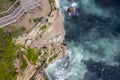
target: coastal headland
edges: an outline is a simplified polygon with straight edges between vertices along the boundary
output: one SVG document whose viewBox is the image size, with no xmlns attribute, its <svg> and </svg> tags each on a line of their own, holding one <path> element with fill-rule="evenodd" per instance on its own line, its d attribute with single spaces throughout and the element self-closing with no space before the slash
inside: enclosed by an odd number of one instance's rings
<svg viewBox="0 0 120 80">
<path fill-rule="evenodd" d="M 59 8 L 59 0 L 41 0 L 40 4 L 41 5 L 24 13 L 17 21 L 2 28 L 0 29 L 4 31 L 3 32 L 7 33 L 7 36 L 11 39 L 14 46 L 14 52 L 11 54 L 15 57 L 11 60 L 14 60 L 11 65 L 14 65 L 14 69 L 15 68 L 13 72 L 17 73 L 15 74 L 16 78 L 13 79 L 17 80 L 48 80 L 48 78 L 46 74 L 45 73 L 45 68 L 50 64 L 54 62 L 55 60 L 64 58 L 65 56 L 66 58 L 66 53 L 67 49 L 64 43 L 63 43 L 65 35 L 65 31 L 64 28 L 62 15 Z M 5 79 L 8 80 L 8 78 Z"/>
<path fill-rule="evenodd" d="M 41 10 L 43 11 L 37 10 L 33 10 L 34 12 L 30 11 L 32 12 L 25 13 L 27 14 L 22 18 L 22 20 L 20 20 L 15 24 L 19 26 L 20 24 L 24 26 L 25 25 L 27 24 L 28 25 L 27 29 L 32 24 L 35 26 L 31 29 L 28 29 L 28 32 L 25 34 L 21 36 L 20 36 L 16 39 L 15 40 L 15 44 L 18 45 L 18 44 L 21 45 L 20 48 L 20 50 L 16 53 L 18 56 L 20 51 L 21 51 L 23 55 L 22 55 L 24 59 L 25 59 L 27 63 L 27 66 L 22 72 L 21 69 L 17 64 L 21 64 L 19 63 L 15 63 L 16 68 L 18 72 L 18 80 L 48 80 L 48 79 L 44 71 L 47 66 L 55 61 L 55 60 L 60 59 L 65 57 L 66 55 L 67 48 L 66 47 L 63 43 L 64 38 L 65 34 L 64 28 L 63 21 L 61 13 L 59 9 L 58 2 L 51 2 L 47 0 L 43 0 L 45 1 L 41 1 Z M 27 54 L 31 54 L 27 52 L 29 48 L 34 50 L 33 52 L 39 57 L 35 57 L 38 58 L 34 61 L 36 62 L 32 62 L 28 59 Z M 39 22 L 35 23 L 31 21 L 31 24 L 29 24 L 29 20 L 28 23 L 28 24 L 23 20 L 33 19 L 37 18 L 35 17 L 39 17 L 42 19 Z M 19 60 L 18 62 L 20 62 L 20 59 L 17 57 L 15 62 L 17 62 L 17 60 Z M 33 58 L 35 58 L 34 56 Z M 25 47 L 22 47 L 23 46 Z"/>
</svg>

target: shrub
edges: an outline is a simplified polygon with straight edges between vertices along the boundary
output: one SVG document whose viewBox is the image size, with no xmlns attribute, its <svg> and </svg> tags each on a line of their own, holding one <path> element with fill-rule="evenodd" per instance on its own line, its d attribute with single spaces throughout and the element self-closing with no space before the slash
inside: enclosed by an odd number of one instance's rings
<svg viewBox="0 0 120 80">
<path fill-rule="evenodd" d="M 23 34 L 26 30 L 26 28 L 24 26 L 19 29 L 12 29 L 14 30 L 10 33 L 12 38 L 17 38 L 18 36 Z"/>
<path fill-rule="evenodd" d="M 28 48 L 27 51 L 27 58 L 35 64 L 36 64 L 36 62 L 38 58 L 37 53 L 36 55 L 34 49 Z"/>
<path fill-rule="evenodd" d="M 22 32 L 26 31 L 26 27 L 22 26 L 24 27 L 21 27 Z"/>
<path fill-rule="evenodd" d="M 46 28 L 46 25 L 44 25 L 40 27 L 40 30 L 42 30 Z"/>
<path fill-rule="evenodd" d="M 4 30 L 0 29 L 0 79 L 3 80 L 16 80 L 16 76 L 15 69 L 13 63 L 15 55 L 16 48 L 15 47 L 14 43 L 12 42 L 12 38 L 8 36 L 8 35 Z"/>
<path fill-rule="evenodd" d="M 37 18 L 33 19 L 34 22 L 37 23 L 41 21 L 41 18 Z"/>
<path fill-rule="evenodd" d="M 54 0 L 50 0 L 50 3 L 54 3 L 56 1 Z"/>
<path fill-rule="evenodd" d="M 21 59 L 22 63 L 21 68 L 23 70 L 27 67 L 27 63 L 25 59 L 24 59 L 22 55 L 21 54 Z"/>
</svg>

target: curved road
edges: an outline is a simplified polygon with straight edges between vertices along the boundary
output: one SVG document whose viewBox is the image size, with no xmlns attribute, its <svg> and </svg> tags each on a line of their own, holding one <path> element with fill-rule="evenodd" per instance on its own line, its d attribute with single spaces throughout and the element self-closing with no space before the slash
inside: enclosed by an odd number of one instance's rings
<svg viewBox="0 0 120 80">
<path fill-rule="evenodd" d="M 5 26 L 17 21 L 22 15 L 29 10 L 36 8 L 37 7 L 40 6 L 40 2 L 41 2 L 41 0 L 34 0 L 34 1 L 31 0 L 32 1 L 27 3 L 26 4 L 24 3 L 24 5 L 20 5 L 13 11 L 12 14 L 6 16 L 1 18 L 0 18 L 0 28 L 4 27 Z M 26 1 L 30 1 L 30 0 L 26 0 Z M 23 2 L 20 2 L 23 3 Z M 25 6 L 24 6 L 25 5 Z"/>
</svg>

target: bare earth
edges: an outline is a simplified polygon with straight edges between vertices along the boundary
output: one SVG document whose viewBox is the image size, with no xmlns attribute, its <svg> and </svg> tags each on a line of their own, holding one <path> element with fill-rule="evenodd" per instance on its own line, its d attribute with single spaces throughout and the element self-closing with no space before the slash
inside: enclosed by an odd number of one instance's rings
<svg viewBox="0 0 120 80">
<path fill-rule="evenodd" d="M 33 19 L 42 17 L 46 17 L 50 11 L 51 10 L 50 5 L 48 1 L 49 0 L 42 0 L 41 2 L 41 6 L 40 7 L 35 9 L 28 12 L 23 16 L 16 22 L 15 26 L 19 28 L 24 27 L 26 27 L 27 31 L 30 32 L 28 31 L 32 30 L 36 23 L 32 21 L 34 20 Z M 31 19 L 31 23 L 30 21 Z M 46 5 L 47 5 L 47 6 L 46 7 Z"/>
<path fill-rule="evenodd" d="M 53 54 L 45 55 L 43 52 L 43 57 L 41 57 L 37 60 L 41 60 L 40 61 L 45 58 L 45 62 L 46 61 L 43 65 L 39 65 L 36 67 L 41 66 L 37 71 L 35 65 L 34 65 L 30 63 L 29 64 L 26 69 L 21 73 L 23 74 L 18 75 L 18 79 L 16 80 L 33 80 L 30 78 L 35 78 L 35 80 L 49 80 L 47 79 L 46 78 L 46 74 L 45 76 L 44 70 L 48 64 L 50 64 L 56 60 L 62 58 L 66 56 L 66 54 L 65 54 L 67 49 L 66 46 L 63 45 L 64 35 L 65 37 L 65 32 L 64 28 L 63 21 L 61 13 L 57 8 L 57 10 L 53 10 L 50 16 L 47 15 L 51 12 L 51 7 L 48 0 L 42 0 L 41 7 L 41 9 L 39 9 L 37 8 L 31 11 L 26 13 L 15 25 L 15 26 L 19 27 L 19 28 L 23 26 L 27 28 L 27 33 L 23 35 L 19 36 L 19 38 L 17 39 L 15 39 L 15 43 L 18 44 L 28 47 L 28 46 L 35 49 L 40 49 L 42 47 L 47 47 L 47 49 L 50 49 L 50 51 L 48 51 L 48 53 L 51 53 L 51 50 L 53 50 L 53 48 L 55 48 L 57 52 L 54 53 L 52 52 Z M 38 18 L 39 17 L 44 17 L 44 19 L 42 19 L 42 21 L 37 24 L 36 25 L 33 21 L 34 18 Z M 49 62 L 49 58 L 55 54 L 58 54 L 58 57 L 51 62 Z M 46 28 L 41 30 L 40 28 L 44 25 L 46 25 Z M 30 23 L 29 21 L 31 18 L 32 22 Z M 58 8 L 59 8 L 56 4 L 54 5 Z M 45 20 L 47 19 L 48 21 Z"/>
</svg>

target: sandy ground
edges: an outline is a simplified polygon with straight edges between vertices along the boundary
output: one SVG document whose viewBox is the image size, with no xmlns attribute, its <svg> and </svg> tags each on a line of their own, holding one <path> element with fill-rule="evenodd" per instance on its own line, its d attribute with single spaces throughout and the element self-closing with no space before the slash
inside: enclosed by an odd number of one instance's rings
<svg viewBox="0 0 120 80">
<path fill-rule="evenodd" d="M 21 37 L 20 39 L 20 43 L 23 40 L 23 42 L 21 43 L 25 42 L 26 44 L 26 40 L 29 40 L 27 39 L 32 40 L 32 43 L 29 45 L 27 45 L 33 48 L 40 48 L 50 44 L 55 43 L 55 46 L 60 43 L 61 44 L 62 44 L 64 39 L 65 33 L 63 22 L 62 16 L 60 11 L 58 10 L 53 11 L 50 17 L 47 17 L 48 18 L 48 22 L 47 24 L 45 23 L 42 24 L 46 24 L 47 27 L 44 32 L 41 38 L 38 38 L 39 33 L 38 35 L 38 32 L 41 30 L 39 30 L 41 25 L 35 26 L 34 28 L 32 27 L 36 24 L 32 22 L 33 23 L 29 23 L 29 19 L 32 19 L 38 17 L 45 17 L 47 16 L 50 11 L 50 6 L 48 2 L 48 0 L 42 0 L 42 11 L 36 10 L 33 11 L 28 13 L 21 18 L 21 20 L 19 20 L 16 24 L 16 26 L 20 27 L 22 26 L 26 26 L 27 30 L 33 29 L 27 34 L 28 35 L 24 37 L 26 38 Z M 19 80 L 26 80 L 31 77 L 27 77 L 30 76 L 34 75 L 31 73 L 35 73 L 34 67 L 30 66 L 29 67 L 28 66 L 24 72 L 26 72 L 21 76 Z M 63 53 L 66 53 L 66 46 L 65 49 L 63 45 L 63 51 L 61 55 L 61 57 L 64 57 L 65 54 Z M 37 80 L 45 80 L 43 79 L 39 79 L 43 76 L 40 74 L 37 75 L 39 76 Z M 19 38 L 18 41 L 19 43 Z M 36 36 L 37 36 L 36 38 L 35 36 Z M 34 40 L 34 36 L 35 38 Z M 24 40 L 22 39 L 26 39 Z M 36 39 L 37 38 L 39 39 Z"/>
<path fill-rule="evenodd" d="M 47 17 L 47 16 L 49 13 L 51 9 L 50 10 L 50 6 L 48 0 L 44 0 L 43 2 L 42 0 L 42 10 L 44 11 L 37 11 L 35 10 L 30 13 L 31 14 L 25 15 L 26 16 L 22 17 L 20 21 L 18 21 L 17 26 L 19 26 L 20 27 L 25 25 L 25 26 L 27 29 L 27 31 L 31 29 L 30 33 L 25 37 L 19 37 L 21 38 L 17 40 L 17 43 L 22 43 L 20 44 L 24 43 L 22 44 L 26 43 L 27 45 L 28 47 L 28 45 L 33 48 L 39 48 L 44 46 L 53 42 L 56 42 L 63 43 L 64 38 L 65 34 L 65 32 L 63 22 L 62 15 L 60 11 L 58 10 L 53 10 L 50 17 Z M 34 30 L 33 27 L 35 24 L 36 23 L 29 23 L 29 21 L 28 17 L 30 17 L 32 19 L 36 17 L 40 17 L 39 16 L 47 18 L 46 17 L 48 18 L 48 23 L 46 24 L 45 22 L 44 25 L 45 23 L 47 27 L 44 32 L 44 30 L 42 31 L 43 33 L 41 35 L 42 37 L 38 39 L 39 33 L 38 35 L 39 31 L 39 27 L 40 25 L 34 27 Z M 25 42 L 27 39 L 27 43 Z M 30 44 L 31 42 L 32 40 L 32 44 Z M 58 7 L 57 4 L 56 7 Z M 31 40 L 28 40 L 29 39 Z"/>
<path fill-rule="evenodd" d="M 46 35 L 43 36 L 41 40 L 33 42 L 32 45 L 32 47 L 38 47 L 38 48 L 45 45 L 46 43 L 50 43 L 55 42 L 63 43 L 64 38 L 65 34 L 65 32 L 63 22 L 63 18 L 61 12 L 58 10 L 54 11 L 56 12 L 53 11 L 53 15 L 56 17 L 52 19 L 54 20 L 51 20 L 51 16 L 49 19 L 51 23 L 52 21 L 52 25 L 50 25 L 47 31 L 45 32 L 47 32 Z M 55 0 L 56 2 L 55 3 L 57 4 L 55 4 L 57 8 L 61 7 L 59 5 L 59 0 Z M 58 37 L 59 39 L 57 42 Z"/>
<path fill-rule="evenodd" d="M 59 12 L 61 11 L 56 10 L 58 11 L 53 12 L 53 13 L 55 17 L 56 18 L 51 19 L 51 17 L 47 20 L 51 20 L 49 21 L 52 22 L 50 26 L 49 24 L 48 27 L 45 32 L 42 38 L 37 41 L 33 42 L 31 46 L 33 47 L 37 47 L 40 48 L 42 46 L 47 45 L 47 43 L 57 42 L 62 43 L 64 39 L 65 33 L 63 22 L 61 13 Z M 56 39 L 60 38 L 59 39 L 59 40 Z"/>
<path fill-rule="evenodd" d="M 48 1 L 49 0 L 42 0 L 41 2 L 41 6 L 40 7 L 30 11 L 24 14 L 15 24 L 15 25 L 17 28 L 26 27 L 28 33 L 30 30 L 32 30 L 36 23 L 33 22 L 33 19 L 42 17 L 46 17 L 49 13 L 51 9 L 50 5 Z M 31 19 L 31 23 L 30 21 Z"/>
</svg>

